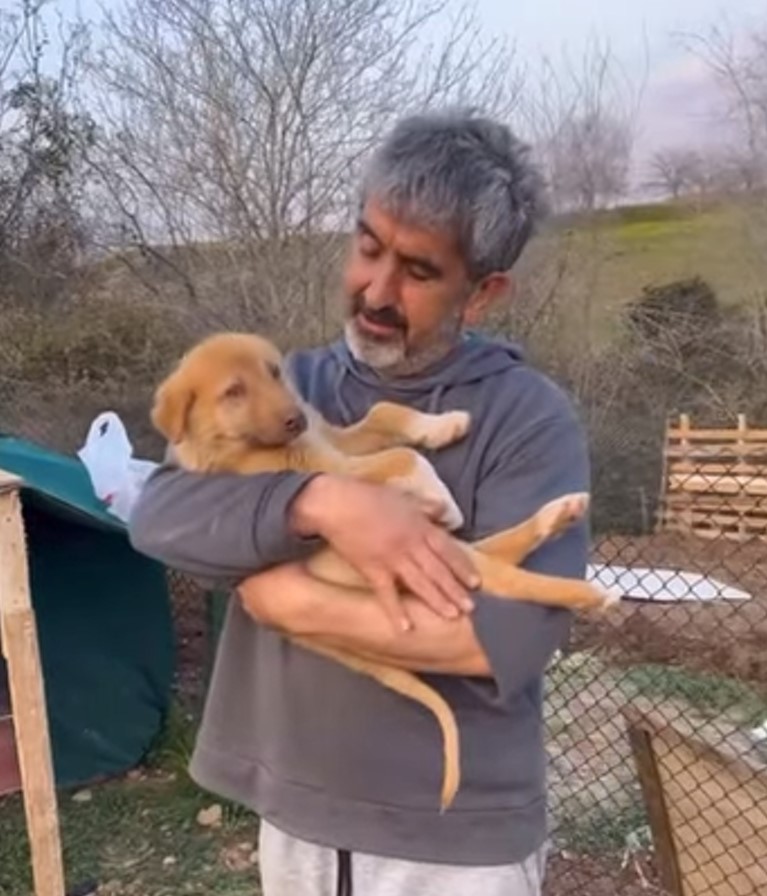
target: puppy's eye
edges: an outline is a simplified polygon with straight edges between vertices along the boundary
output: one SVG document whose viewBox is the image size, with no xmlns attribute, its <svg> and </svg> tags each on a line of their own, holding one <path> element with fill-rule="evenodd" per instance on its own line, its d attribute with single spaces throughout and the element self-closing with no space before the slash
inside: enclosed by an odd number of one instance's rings
<svg viewBox="0 0 767 896">
<path fill-rule="evenodd" d="M 281 376 L 281 372 L 279 366 L 275 364 L 269 364 L 269 372 L 271 376 L 274 380 L 279 380 Z"/>
<path fill-rule="evenodd" d="M 230 384 L 223 394 L 224 399 L 235 399 L 242 398 L 245 394 L 246 390 L 245 385 L 240 379 Z"/>
</svg>

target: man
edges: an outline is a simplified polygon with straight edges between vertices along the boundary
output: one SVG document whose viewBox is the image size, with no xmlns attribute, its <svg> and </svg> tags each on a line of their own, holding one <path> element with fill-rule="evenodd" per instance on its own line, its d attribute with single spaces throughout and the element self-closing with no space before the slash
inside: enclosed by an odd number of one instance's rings
<svg viewBox="0 0 767 896">
<path fill-rule="evenodd" d="M 327 475 L 309 476 L 289 472 L 248 477 L 190 474 L 165 466 L 150 479 L 132 518 L 131 535 L 136 548 L 194 576 L 240 584 L 230 605 L 190 773 L 202 786 L 253 808 L 262 818 L 260 854 L 264 896 L 469 896 L 539 896 L 545 861 L 546 814 L 541 682 L 547 664 L 568 633 L 569 615 L 564 611 L 503 599 L 471 588 L 471 575 L 441 529 L 394 490 Z M 362 184 L 359 215 L 344 271 L 343 291 L 347 310 L 344 339 L 331 346 L 292 356 L 289 370 L 299 392 L 334 422 L 351 424 L 377 400 L 391 399 L 428 411 L 470 409 L 473 426 L 467 439 L 430 456 L 466 516 L 462 537 L 475 539 L 514 524 L 557 495 L 589 489 L 587 453 L 581 429 L 568 399 L 546 378 L 526 365 L 513 345 L 464 334 L 511 285 L 510 271 L 533 231 L 540 211 L 540 182 L 524 148 L 503 125 L 469 114 L 443 112 L 401 120 L 371 160 Z M 279 632 L 293 632 L 361 651 L 423 674 L 444 695 L 457 714 L 461 734 L 462 785 L 453 807 L 440 815 L 441 739 L 433 718 L 420 707 L 365 678 L 288 643 Z M 370 578 L 379 600 L 354 600 L 307 578 L 300 560 L 325 540 Z M 585 575 L 588 533 L 585 523 L 539 549 L 526 565 L 532 569 L 576 577 Z M 401 607 L 412 626 L 405 631 L 395 595 L 399 581 L 413 593 Z"/>
</svg>

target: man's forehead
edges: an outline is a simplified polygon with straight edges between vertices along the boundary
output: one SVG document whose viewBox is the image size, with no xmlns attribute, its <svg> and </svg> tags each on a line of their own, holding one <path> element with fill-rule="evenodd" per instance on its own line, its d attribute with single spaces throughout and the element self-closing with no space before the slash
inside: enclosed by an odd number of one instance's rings
<svg viewBox="0 0 767 896">
<path fill-rule="evenodd" d="M 413 214 L 393 212 L 371 198 L 365 203 L 358 217 L 357 226 L 359 231 L 368 234 L 387 247 L 404 254 L 444 259 L 448 257 L 457 257 L 459 250 L 454 236 L 448 229 L 421 223 L 415 220 L 417 213 L 414 209 Z"/>
</svg>

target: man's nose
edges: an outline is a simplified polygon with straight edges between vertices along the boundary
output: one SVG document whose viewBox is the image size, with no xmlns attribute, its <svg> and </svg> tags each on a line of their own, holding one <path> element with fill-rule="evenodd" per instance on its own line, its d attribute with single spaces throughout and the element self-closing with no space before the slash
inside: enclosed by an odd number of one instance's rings
<svg viewBox="0 0 767 896">
<path fill-rule="evenodd" d="M 395 273 L 388 267 L 377 271 L 363 291 L 366 307 L 374 310 L 398 304 L 398 285 Z"/>
</svg>

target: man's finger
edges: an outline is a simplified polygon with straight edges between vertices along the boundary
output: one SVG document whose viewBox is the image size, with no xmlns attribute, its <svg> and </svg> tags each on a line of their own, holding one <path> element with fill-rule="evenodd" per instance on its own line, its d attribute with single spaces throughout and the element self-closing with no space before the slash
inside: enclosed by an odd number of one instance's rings
<svg viewBox="0 0 767 896">
<path fill-rule="evenodd" d="M 468 612 L 472 610 L 473 606 L 465 585 L 457 579 L 453 572 L 445 563 L 443 558 L 430 548 L 427 541 L 414 556 L 420 572 L 433 588 L 439 592 L 441 602 L 446 602 L 452 607 L 462 611 Z M 450 615 L 455 618 L 456 613 Z"/>
<path fill-rule="evenodd" d="M 367 577 L 393 627 L 399 632 L 407 631 L 413 628 L 413 623 L 406 611 L 393 578 L 386 571 L 378 571 L 374 573 L 366 573 Z"/>
<path fill-rule="evenodd" d="M 405 587 L 438 614 L 449 619 L 454 619 L 458 614 L 455 603 L 450 601 L 444 592 L 445 589 L 431 580 L 427 571 L 417 562 L 411 559 L 404 559 L 398 569 L 398 575 Z"/>
<path fill-rule="evenodd" d="M 473 589 L 478 588 L 481 584 L 481 577 L 473 564 L 469 555 L 458 543 L 445 532 L 439 529 L 435 529 L 427 535 L 427 543 L 431 549 L 451 571 L 456 578 L 464 584 L 466 588 Z"/>
</svg>

